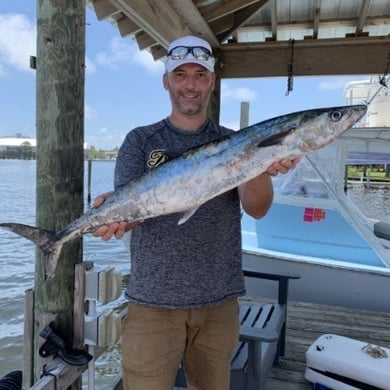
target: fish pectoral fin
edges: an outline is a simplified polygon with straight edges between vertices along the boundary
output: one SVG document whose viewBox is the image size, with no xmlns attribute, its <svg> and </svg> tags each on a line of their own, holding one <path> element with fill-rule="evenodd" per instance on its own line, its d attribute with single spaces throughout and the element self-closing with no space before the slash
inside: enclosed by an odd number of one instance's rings
<svg viewBox="0 0 390 390">
<path fill-rule="evenodd" d="M 260 142 L 257 146 L 260 147 L 264 147 L 277 145 L 282 143 L 286 136 L 296 129 L 295 127 L 283 131 L 279 133 L 278 133 L 266 138 Z"/>
<path fill-rule="evenodd" d="M 200 207 L 195 207 L 195 208 L 187 210 L 178 221 L 178 225 L 180 225 L 184 223 L 191 218 L 198 209 Z"/>
</svg>

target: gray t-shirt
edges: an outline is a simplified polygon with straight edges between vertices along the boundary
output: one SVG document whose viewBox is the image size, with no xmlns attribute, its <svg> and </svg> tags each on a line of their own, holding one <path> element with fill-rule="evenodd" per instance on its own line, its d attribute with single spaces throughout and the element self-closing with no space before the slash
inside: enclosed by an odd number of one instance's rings
<svg viewBox="0 0 390 390">
<path fill-rule="evenodd" d="M 126 294 L 129 301 L 150 306 L 170 308 L 194 308 L 216 304 L 229 298 L 243 295 L 245 291 L 242 269 L 240 211 L 238 191 L 234 189 L 211 200 L 200 207 L 185 224 L 177 225 L 181 215 L 175 214 L 146 220 L 138 225 L 132 232 L 130 247 L 132 271 L 131 278 Z M 161 164 L 182 154 L 189 149 L 219 139 L 233 131 L 208 121 L 196 132 L 183 132 L 171 125 L 167 119 L 151 125 L 137 128 L 129 132 L 120 148 L 115 170 L 115 188 L 121 187 Z"/>
</svg>

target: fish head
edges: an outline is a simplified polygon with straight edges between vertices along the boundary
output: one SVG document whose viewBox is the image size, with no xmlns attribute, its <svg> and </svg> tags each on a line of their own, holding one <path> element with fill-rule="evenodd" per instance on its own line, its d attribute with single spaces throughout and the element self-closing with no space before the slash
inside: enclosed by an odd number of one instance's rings
<svg viewBox="0 0 390 390">
<path fill-rule="evenodd" d="M 367 105 L 351 105 L 349 106 L 343 106 L 309 110 L 304 113 L 295 131 L 302 141 L 303 148 L 309 151 L 320 149 L 328 144 L 358 122 L 367 112 Z"/>
</svg>

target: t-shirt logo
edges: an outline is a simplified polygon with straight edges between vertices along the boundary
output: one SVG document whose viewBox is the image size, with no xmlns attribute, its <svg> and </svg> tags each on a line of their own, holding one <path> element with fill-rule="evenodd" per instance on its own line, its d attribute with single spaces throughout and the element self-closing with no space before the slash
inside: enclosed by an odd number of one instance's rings
<svg viewBox="0 0 390 390">
<path fill-rule="evenodd" d="M 153 150 L 149 155 L 148 162 L 147 160 L 147 165 L 149 168 L 153 168 L 156 167 L 165 162 L 168 160 L 168 156 L 166 155 L 164 150 Z"/>
</svg>

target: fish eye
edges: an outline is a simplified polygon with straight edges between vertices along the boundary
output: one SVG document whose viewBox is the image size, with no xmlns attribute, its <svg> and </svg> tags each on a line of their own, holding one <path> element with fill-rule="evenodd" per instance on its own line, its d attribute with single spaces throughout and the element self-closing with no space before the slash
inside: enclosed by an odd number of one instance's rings
<svg viewBox="0 0 390 390">
<path fill-rule="evenodd" d="M 330 113 L 330 119 L 335 122 L 339 121 L 342 117 L 343 116 L 342 112 L 338 110 L 335 110 Z"/>
</svg>

